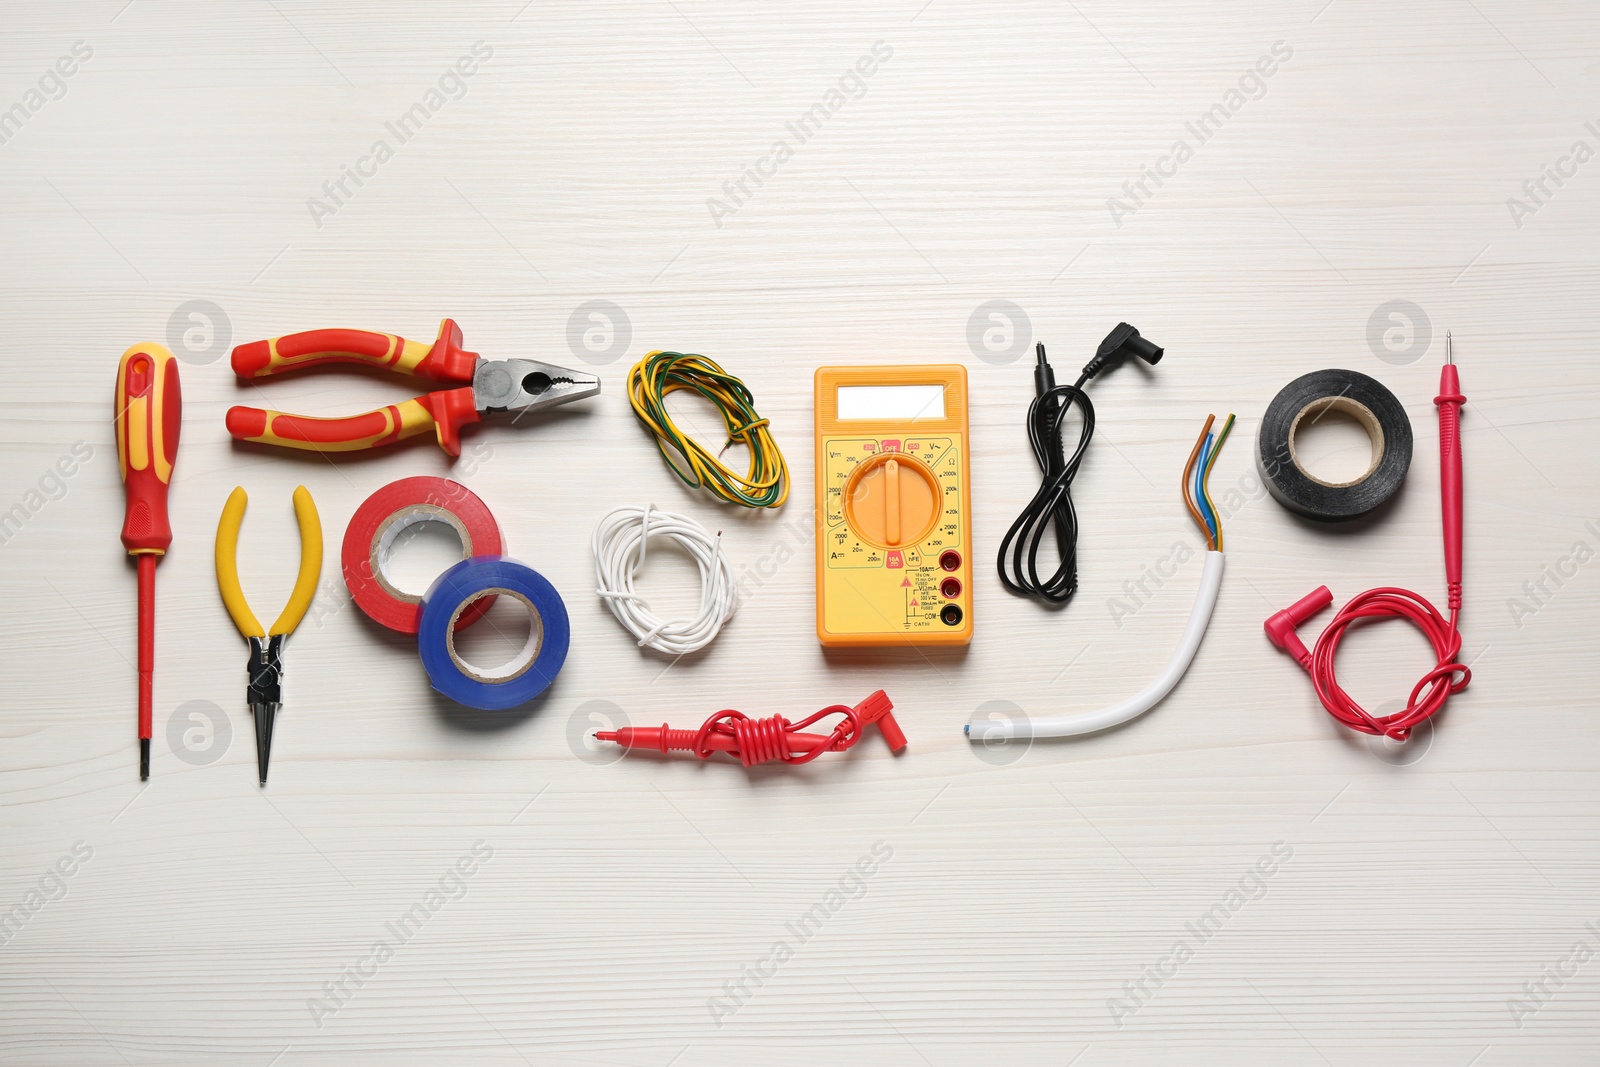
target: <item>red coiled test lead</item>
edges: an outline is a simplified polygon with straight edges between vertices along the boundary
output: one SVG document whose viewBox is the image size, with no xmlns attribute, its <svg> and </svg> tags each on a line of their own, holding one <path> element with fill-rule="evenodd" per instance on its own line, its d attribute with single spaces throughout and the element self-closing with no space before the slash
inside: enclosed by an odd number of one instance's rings
<svg viewBox="0 0 1600 1067">
<path fill-rule="evenodd" d="M 1294 630 L 1332 602 L 1332 594 L 1325 585 L 1265 621 L 1265 630 L 1271 642 L 1292 656 L 1310 675 L 1320 701 L 1332 717 L 1351 729 L 1404 742 L 1416 727 L 1442 710 L 1450 696 L 1467 687 L 1473 672 L 1459 658 L 1462 640 L 1457 623 L 1462 602 L 1463 489 L 1460 414 L 1466 398 L 1462 395 L 1450 335 L 1446 332 L 1446 364 L 1441 368 L 1440 390 L 1434 401 L 1438 409 L 1441 468 L 1441 505 L 1448 617 L 1418 593 L 1394 587 L 1375 588 L 1358 595 L 1340 609 L 1309 651 Z M 1338 683 L 1334 661 L 1340 640 L 1351 625 L 1384 618 L 1403 618 L 1413 623 L 1431 643 L 1437 662 L 1414 686 L 1403 709 L 1387 715 L 1374 715 L 1362 708 Z"/>
<path fill-rule="evenodd" d="M 659 727 L 627 727 L 596 733 L 597 740 L 615 742 L 630 750 L 650 750 L 666 753 L 676 751 L 692 752 L 698 759 L 707 759 L 715 752 L 724 752 L 736 758 L 746 767 L 776 761 L 794 765 L 807 763 L 824 753 L 848 750 L 860 740 L 866 726 L 876 724 L 893 752 L 898 753 L 908 744 L 892 713 L 893 706 L 884 691 L 878 690 L 854 707 L 833 704 L 793 724 L 781 715 L 756 720 L 736 710 L 722 710 L 709 717 L 698 730 L 673 729 L 664 724 Z M 830 734 L 806 733 L 804 729 L 833 714 L 842 716 Z"/>
</svg>

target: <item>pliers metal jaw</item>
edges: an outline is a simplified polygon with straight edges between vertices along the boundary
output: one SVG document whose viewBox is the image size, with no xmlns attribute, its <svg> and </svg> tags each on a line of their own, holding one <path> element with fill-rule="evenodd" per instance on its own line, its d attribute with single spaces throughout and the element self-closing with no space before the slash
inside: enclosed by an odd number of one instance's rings
<svg viewBox="0 0 1600 1067">
<path fill-rule="evenodd" d="M 535 412 L 599 394 L 601 387 L 598 377 L 535 360 L 509 359 L 505 360 L 480 360 L 473 373 L 473 390 L 475 406 L 479 412 L 504 411 L 518 413 Z"/>
<path fill-rule="evenodd" d="M 269 631 L 262 626 L 245 599 L 237 574 L 237 543 L 248 498 L 242 487 L 236 487 L 225 505 L 218 526 L 215 549 L 215 562 L 219 590 L 227 611 L 249 646 L 247 701 L 254 717 L 257 746 L 259 784 L 265 786 L 275 717 L 282 704 L 282 652 L 287 636 L 297 628 L 312 600 L 321 571 L 323 545 L 319 516 L 309 492 L 302 486 L 294 490 L 293 501 L 301 538 L 301 561 L 295 584 L 285 607 Z"/>
<path fill-rule="evenodd" d="M 416 343 L 394 335 L 347 329 L 313 330 L 241 345 L 233 349 L 232 367 L 240 379 L 260 378 L 301 367 L 348 363 L 384 369 L 428 381 L 458 386 L 436 391 L 359 415 L 331 418 L 299 416 L 237 405 L 227 412 L 226 425 L 235 439 L 324 452 L 350 451 L 382 446 L 433 430 L 441 447 L 452 456 L 460 455 L 460 430 L 490 411 L 530 412 L 599 394 L 601 381 L 593 375 L 531 360 L 486 360 L 462 347 L 462 331 L 452 319 L 444 319 L 433 345 Z"/>
<path fill-rule="evenodd" d="M 268 637 L 248 637 L 250 656 L 248 671 L 247 702 L 252 714 L 257 744 L 259 785 L 265 787 L 276 714 L 281 709 L 282 653 L 285 635 L 279 634 Z"/>
<path fill-rule="evenodd" d="M 252 709 L 262 705 L 269 705 L 275 710 L 282 702 L 281 690 L 282 676 L 282 653 L 285 635 L 279 634 L 268 637 L 254 636 L 247 638 L 249 653 L 247 700 Z"/>
</svg>

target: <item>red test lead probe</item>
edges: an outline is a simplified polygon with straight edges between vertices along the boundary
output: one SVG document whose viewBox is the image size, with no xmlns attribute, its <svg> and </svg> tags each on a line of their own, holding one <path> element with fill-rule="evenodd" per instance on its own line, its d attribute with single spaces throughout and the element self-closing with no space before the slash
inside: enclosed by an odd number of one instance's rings
<svg viewBox="0 0 1600 1067">
<path fill-rule="evenodd" d="M 596 733 L 597 740 L 615 742 L 630 750 L 649 750 L 661 752 L 688 751 L 700 759 L 707 759 L 715 752 L 724 752 L 736 758 L 746 767 L 774 761 L 795 765 L 807 763 L 824 753 L 848 750 L 860 740 L 866 726 L 876 723 L 894 753 L 902 751 L 908 743 L 892 714 L 892 704 L 883 690 L 878 690 L 853 708 L 843 705 L 831 705 L 794 724 L 780 715 L 755 720 L 736 710 L 723 710 L 709 717 L 698 730 L 674 729 L 666 727 L 627 727 Z M 832 714 L 843 716 L 829 735 L 805 732 L 805 728 Z"/>
<path fill-rule="evenodd" d="M 1323 585 L 1290 607 L 1273 615 L 1264 623 L 1269 640 L 1295 658 L 1310 674 L 1319 699 L 1336 720 L 1357 731 L 1404 741 L 1415 727 L 1440 711 L 1450 696 L 1468 686 L 1472 671 L 1457 660 L 1461 645 L 1457 619 L 1462 603 L 1463 480 L 1460 440 L 1460 412 L 1463 402 L 1449 334 L 1447 330 L 1445 363 L 1441 371 L 1439 394 L 1434 401 L 1438 409 L 1441 464 L 1441 499 L 1449 620 L 1424 597 L 1402 588 L 1380 587 L 1361 593 L 1339 610 L 1309 653 L 1295 632 L 1297 626 L 1332 602 L 1332 593 Z M 1334 661 L 1338 643 L 1348 627 L 1362 620 L 1401 617 L 1411 620 L 1432 644 L 1438 663 L 1416 683 L 1404 708 L 1387 716 L 1373 716 L 1348 695 L 1337 682 Z"/>
</svg>

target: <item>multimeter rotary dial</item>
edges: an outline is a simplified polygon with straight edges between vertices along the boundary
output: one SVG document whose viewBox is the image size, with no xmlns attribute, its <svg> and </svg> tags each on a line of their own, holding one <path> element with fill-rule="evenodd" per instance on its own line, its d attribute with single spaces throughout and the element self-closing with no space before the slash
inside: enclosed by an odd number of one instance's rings
<svg viewBox="0 0 1600 1067">
<path fill-rule="evenodd" d="M 880 548 L 893 549 L 917 545 L 930 536 L 940 515 L 942 494 L 934 473 L 920 460 L 900 452 L 884 452 L 875 455 L 858 465 L 845 484 L 843 495 L 844 515 L 851 529 L 863 540 Z"/>
</svg>

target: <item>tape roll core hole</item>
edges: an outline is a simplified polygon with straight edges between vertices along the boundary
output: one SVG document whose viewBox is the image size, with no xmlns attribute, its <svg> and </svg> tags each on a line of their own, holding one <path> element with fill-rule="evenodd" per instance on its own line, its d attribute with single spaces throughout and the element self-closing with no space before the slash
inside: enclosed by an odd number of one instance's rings
<svg viewBox="0 0 1600 1067">
<path fill-rule="evenodd" d="M 1296 414 L 1288 434 L 1288 450 L 1294 466 L 1308 479 L 1328 488 L 1344 488 L 1363 483 L 1375 473 L 1384 455 L 1385 435 L 1381 424 L 1371 408 L 1347 396 L 1331 396 L 1311 401 Z M 1359 442 L 1362 435 L 1368 440 L 1370 456 L 1363 470 L 1358 464 Z M 1325 473 L 1320 475 L 1309 468 L 1312 464 Z"/>
<path fill-rule="evenodd" d="M 490 588 L 475 593 L 456 607 L 446 631 L 446 648 L 452 661 L 461 673 L 476 681 L 487 684 L 501 684 L 515 679 L 527 671 L 536 660 L 542 647 L 544 632 L 542 616 L 533 603 L 522 593 L 502 588 Z M 476 625 L 461 631 L 456 630 L 460 617 L 469 606 L 487 597 L 496 597 L 494 604 Z M 506 654 L 507 647 L 514 649 L 519 640 L 522 646 L 497 665 L 480 666 L 466 658 L 481 659 Z M 520 631 L 526 625 L 525 639 Z"/>
<path fill-rule="evenodd" d="M 381 525 L 372 545 L 370 562 L 375 580 L 392 597 L 405 603 L 420 603 L 424 593 L 436 577 L 458 561 L 472 556 L 472 537 L 461 521 L 447 510 L 431 505 L 420 505 L 393 515 Z"/>
</svg>

